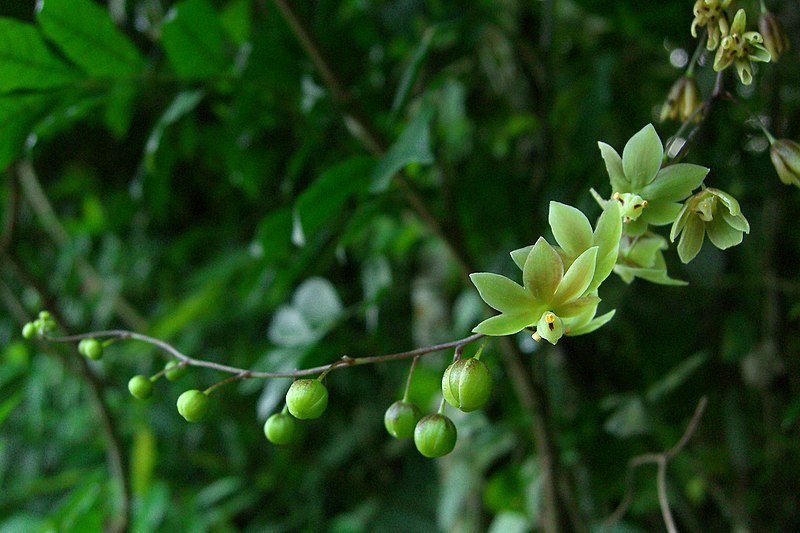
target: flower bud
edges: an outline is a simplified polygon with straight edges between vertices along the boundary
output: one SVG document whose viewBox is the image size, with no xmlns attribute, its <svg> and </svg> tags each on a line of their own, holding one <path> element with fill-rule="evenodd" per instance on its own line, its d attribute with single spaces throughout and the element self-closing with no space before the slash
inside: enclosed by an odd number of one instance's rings
<svg viewBox="0 0 800 533">
<path fill-rule="evenodd" d="M 552 344 L 555 345 L 564 333 L 563 320 L 553 313 L 548 311 L 542 315 L 537 325 L 536 335 L 545 339 Z"/>
<path fill-rule="evenodd" d="M 682 76 L 672 85 L 660 115 L 660 121 L 671 120 L 679 120 L 684 121 L 694 115 L 694 121 L 698 123 L 701 118 L 701 114 L 696 112 L 702 103 L 698 86 L 694 76 Z"/>
<path fill-rule="evenodd" d="M 781 139 L 772 143 L 770 150 L 770 157 L 780 179 L 784 184 L 800 186 L 800 144 L 788 139 Z"/>
<path fill-rule="evenodd" d="M 784 29 L 778 18 L 770 12 L 764 12 L 759 19 L 759 29 L 764 41 L 764 46 L 770 53 L 772 62 L 777 62 L 780 55 L 790 49 L 790 42 Z"/>
<path fill-rule="evenodd" d="M 165 366 L 165 377 L 170 381 L 176 381 L 183 377 L 188 372 L 188 368 L 186 365 L 180 366 L 180 362 L 176 360 L 173 360 L 168 362 Z"/>
<path fill-rule="evenodd" d="M 23 338 L 30 339 L 37 335 L 37 329 L 36 325 L 32 322 L 28 322 L 23 326 L 22 333 Z"/>
<path fill-rule="evenodd" d="M 451 405 L 465 412 L 473 411 L 480 408 L 488 401 L 492 387 L 492 378 L 488 367 L 478 359 L 472 358 L 468 359 L 461 359 L 451 364 L 445 371 L 442 378 L 442 390 L 445 400 Z"/>
<path fill-rule="evenodd" d="M 415 445 L 420 453 L 424 456 L 430 458 L 435 458 L 444 456 L 451 452 L 455 446 L 457 438 L 457 431 L 455 426 L 451 420 L 445 416 L 440 414 L 434 414 L 423 417 L 417 424 L 414 433 L 414 439 Z"/>
<path fill-rule="evenodd" d="M 203 419 L 207 414 L 209 407 L 209 401 L 207 396 L 204 392 L 194 389 L 186 391 L 180 395 L 177 401 L 177 407 L 180 414 L 189 422 L 197 422 Z"/>
<path fill-rule="evenodd" d="M 272 443 L 278 445 L 285 445 L 290 443 L 295 439 L 297 431 L 297 422 L 292 416 L 282 413 L 277 413 L 270 416 L 267 420 L 264 426 L 264 432 L 267 439 Z"/>
<path fill-rule="evenodd" d="M 90 359 L 95 360 L 101 360 L 103 353 L 103 346 L 101 342 L 93 338 L 89 338 L 81 340 L 78 347 L 79 353 L 80 353 Z"/>
<path fill-rule="evenodd" d="M 153 385 L 150 379 L 143 375 L 136 375 L 129 380 L 128 385 L 128 389 L 132 396 L 138 399 L 143 400 L 151 397 L 153 390 Z"/>
<path fill-rule="evenodd" d="M 413 438 L 415 426 L 422 416 L 418 407 L 413 403 L 402 401 L 396 401 L 385 411 L 384 421 L 385 427 L 389 434 L 398 439 Z"/>
<path fill-rule="evenodd" d="M 301 420 L 308 419 L 315 419 L 321 416 L 326 409 L 328 402 L 328 392 L 325 386 L 319 381 L 315 379 L 300 379 L 293 382 L 286 395 L 286 402 L 289 412 L 296 418 Z"/>
</svg>

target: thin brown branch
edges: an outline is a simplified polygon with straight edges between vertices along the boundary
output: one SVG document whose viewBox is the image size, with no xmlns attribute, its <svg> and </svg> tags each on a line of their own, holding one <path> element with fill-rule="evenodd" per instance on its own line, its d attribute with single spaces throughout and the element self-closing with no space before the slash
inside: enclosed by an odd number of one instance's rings
<svg viewBox="0 0 800 533">
<path fill-rule="evenodd" d="M 45 232 L 60 248 L 71 247 L 71 238 L 57 216 L 44 191 L 31 161 L 25 158 L 16 165 L 16 173 L 24 196 L 35 212 Z M 127 300 L 117 293 L 112 300 L 117 314 L 129 327 L 141 330 L 146 328 L 146 321 Z M 102 278 L 85 258 L 78 256 L 76 260 L 76 266 L 84 287 L 89 293 L 97 293 L 103 289 L 104 283 Z"/>
<path fill-rule="evenodd" d="M 632 501 L 634 489 L 634 472 L 637 467 L 646 464 L 654 464 L 658 465 L 657 482 L 658 496 L 663 519 L 669 533 L 678 533 L 670 508 L 666 490 L 666 468 L 670 460 L 676 455 L 682 451 L 696 431 L 704 413 L 707 403 L 707 397 L 703 396 L 700 400 L 681 438 L 669 449 L 660 453 L 648 453 L 636 456 L 629 460 L 626 478 L 626 490 L 622 500 L 616 509 L 604 522 L 601 531 L 607 531 L 617 523 L 627 511 Z"/>
<path fill-rule="evenodd" d="M 314 375 L 330 370 L 348 367 L 387 362 L 412 358 L 448 349 L 456 348 L 473 342 L 483 337 L 483 334 L 475 334 L 457 340 L 398 353 L 382 355 L 359 357 L 344 356 L 336 361 L 325 365 L 288 372 L 259 372 L 190 357 L 165 341 L 135 332 L 123 330 L 107 330 L 60 337 L 45 337 L 45 340 L 56 342 L 74 342 L 89 338 L 112 338 L 137 340 L 156 346 L 187 365 L 211 369 L 221 372 L 234 374 L 244 379 L 296 378 L 305 376 Z"/>
</svg>

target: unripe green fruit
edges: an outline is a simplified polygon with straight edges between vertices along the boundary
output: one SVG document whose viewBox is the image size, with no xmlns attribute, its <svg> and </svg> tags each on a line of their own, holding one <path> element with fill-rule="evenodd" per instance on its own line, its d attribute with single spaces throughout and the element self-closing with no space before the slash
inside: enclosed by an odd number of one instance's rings
<svg viewBox="0 0 800 533">
<path fill-rule="evenodd" d="M 492 378 L 488 367 L 478 359 L 472 358 L 468 359 L 461 359 L 451 364 L 444 373 L 442 379 L 442 390 L 445 400 L 451 405 L 465 412 L 469 412 L 480 408 L 488 401 L 492 388 Z"/>
<path fill-rule="evenodd" d="M 90 338 L 81 340 L 78 347 L 79 352 L 85 356 L 93 360 L 101 360 L 103 353 L 103 346 L 101 342 L 96 339 Z"/>
<path fill-rule="evenodd" d="M 37 333 L 37 328 L 33 321 L 25 324 L 22 330 L 22 336 L 26 339 L 30 339 L 34 337 Z"/>
<path fill-rule="evenodd" d="M 168 362 L 165 366 L 166 371 L 164 376 L 170 381 L 176 381 L 185 376 L 188 371 L 188 367 L 186 365 L 174 368 L 180 364 L 177 360 L 173 360 Z"/>
<path fill-rule="evenodd" d="M 320 381 L 313 379 L 300 379 L 293 382 L 286 395 L 286 402 L 289 412 L 296 418 L 301 420 L 306 419 L 314 419 L 320 417 L 326 409 L 328 401 L 328 392 L 326 388 Z"/>
<path fill-rule="evenodd" d="M 197 422 L 205 418 L 209 408 L 209 401 L 207 396 L 204 392 L 194 389 L 186 391 L 180 395 L 177 401 L 178 412 L 189 422 Z"/>
<path fill-rule="evenodd" d="M 414 441 L 417 449 L 424 457 L 433 458 L 441 457 L 448 454 L 454 449 L 457 438 L 457 431 L 455 426 L 451 420 L 445 416 L 440 414 L 434 414 L 423 417 L 417 424 L 414 433 Z"/>
<path fill-rule="evenodd" d="M 422 416 L 421 412 L 415 404 L 403 401 L 396 401 L 386 410 L 384 418 L 385 427 L 389 434 L 396 438 L 402 439 L 407 438 L 412 438 L 414 435 L 415 426 Z"/>
<path fill-rule="evenodd" d="M 264 426 L 264 431 L 265 435 L 270 442 L 277 445 L 286 445 L 293 441 L 296 435 L 297 429 L 297 422 L 292 416 L 282 413 L 277 413 L 270 416 L 267 420 Z"/>
<path fill-rule="evenodd" d="M 143 375 L 136 375 L 129 380 L 128 385 L 129 392 L 136 398 L 143 400 L 151 397 L 153 390 L 153 384 L 149 378 Z"/>
</svg>

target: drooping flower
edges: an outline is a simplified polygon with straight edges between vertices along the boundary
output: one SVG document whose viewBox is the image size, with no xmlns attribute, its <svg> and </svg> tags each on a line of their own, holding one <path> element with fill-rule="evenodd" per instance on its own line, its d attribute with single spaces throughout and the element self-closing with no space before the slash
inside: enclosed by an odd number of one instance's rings
<svg viewBox="0 0 800 533">
<path fill-rule="evenodd" d="M 787 185 L 794 185 L 800 187 L 800 144 L 791 140 L 785 139 L 782 139 L 773 141 L 770 148 L 770 157 L 781 181 Z"/>
<path fill-rule="evenodd" d="M 702 103 L 698 86 L 694 77 L 683 75 L 672 86 L 669 92 L 660 114 L 660 121 L 671 120 L 676 120 L 684 121 L 693 116 L 696 123 L 701 119 L 701 114 L 697 112 Z"/>
<path fill-rule="evenodd" d="M 733 0 L 696 0 L 693 10 L 695 17 L 691 26 L 691 33 L 693 37 L 698 38 L 698 29 L 705 27 L 708 33 L 706 49 L 713 50 L 717 48 L 721 39 L 728 35 L 729 31 L 729 27 L 727 17 L 725 11 L 730 5 Z"/>
<path fill-rule="evenodd" d="M 685 202 L 680 214 L 673 224 L 670 235 L 672 243 L 680 234 L 680 238 L 677 249 L 681 262 L 688 263 L 699 253 L 706 234 L 717 248 L 724 249 L 737 245 L 742 241 L 744 233 L 749 233 L 750 228 L 749 223 L 742 213 L 738 202 L 733 196 L 720 190 L 712 188 L 706 188 L 694 195 Z"/>
<path fill-rule="evenodd" d="M 752 61 L 769 62 L 771 58 L 770 52 L 763 45 L 763 36 L 757 31 L 746 31 L 746 12 L 741 8 L 736 14 L 728 36 L 724 37 L 721 44 L 716 53 L 713 69 L 718 72 L 723 70 L 733 63 L 736 67 L 738 76 L 744 85 L 750 85 L 752 81 Z"/>
<path fill-rule="evenodd" d="M 759 17 L 759 29 L 764 41 L 764 47 L 769 51 L 772 62 L 778 62 L 779 56 L 790 49 L 790 41 L 782 25 L 777 17 L 767 10 Z"/>
</svg>

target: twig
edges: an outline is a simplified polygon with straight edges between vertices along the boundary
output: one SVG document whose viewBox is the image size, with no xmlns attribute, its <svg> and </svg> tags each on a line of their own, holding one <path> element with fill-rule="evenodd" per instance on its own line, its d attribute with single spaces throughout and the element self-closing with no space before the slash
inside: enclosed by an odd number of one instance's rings
<svg viewBox="0 0 800 533">
<path fill-rule="evenodd" d="M 698 428 L 707 404 L 707 396 L 700 399 L 692 417 L 680 439 L 667 451 L 660 453 L 649 453 L 636 456 L 629 460 L 626 481 L 626 489 L 623 499 L 615 510 L 603 523 L 602 531 L 607 531 L 621 519 L 627 511 L 632 501 L 634 489 L 634 472 L 637 467 L 646 464 L 656 464 L 658 468 L 657 479 L 658 498 L 665 525 L 669 533 L 678 533 L 670 508 L 666 486 L 666 469 L 669 461 L 685 447 Z"/>
<path fill-rule="evenodd" d="M 135 332 L 123 330 L 107 330 L 60 337 L 44 336 L 45 340 L 55 342 L 74 342 L 89 338 L 112 338 L 137 340 L 156 346 L 187 365 L 206 368 L 226 373 L 236 374 L 241 379 L 295 378 L 304 376 L 315 375 L 326 371 L 345 367 L 358 366 L 412 358 L 468 344 L 482 338 L 483 334 L 476 334 L 457 340 L 398 353 L 382 355 L 359 357 L 344 356 L 336 361 L 321 366 L 288 372 L 258 372 L 190 357 L 165 341 Z"/>
<path fill-rule="evenodd" d="M 714 104 L 725 94 L 723 83 L 725 72 L 724 69 L 717 74 L 712 92 L 697 110 L 683 122 L 676 133 L 665 144 L 668 154 L 672 144 L 678 140 L 683 133 L 696 119 L 698 113 L 700 113 L 700 120 L 696 122 L 676 154 L 669 160 L 669 164 L 674 164 L 680 162 L 687 154 L 691 144 L 709 116 Z"/>
<path fill-rule="evenodd" d="M 71 238 L 59 220 L 43 189 L 30 159 L 23 159 L 16 166 L 16 171 L 23 193 L 39 219 L 44 230 L 57 245 L 63 248 L 71 247 Z M 141 330 L 146 328 L 146 321 L 121 295 L 115 294 L 113 300 L 114 308 L 120 318 L 130 327 Z M 88 261 L 80 256 L 76 258 L 76 265 L 86 290 L 93 293 L 98 292 L 103 288 L 104 282 Z"/>
</svg>

